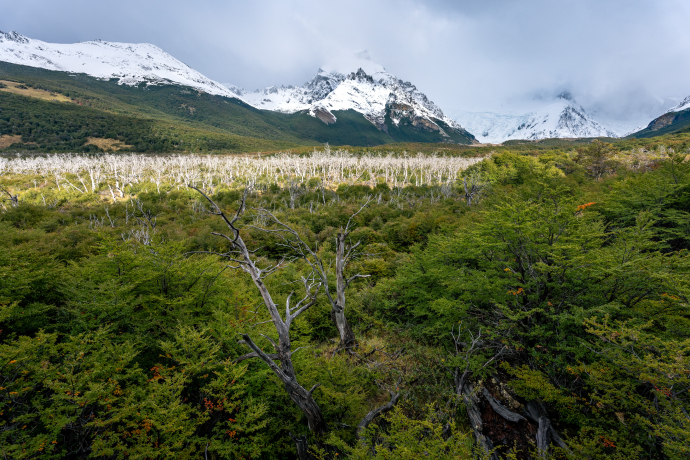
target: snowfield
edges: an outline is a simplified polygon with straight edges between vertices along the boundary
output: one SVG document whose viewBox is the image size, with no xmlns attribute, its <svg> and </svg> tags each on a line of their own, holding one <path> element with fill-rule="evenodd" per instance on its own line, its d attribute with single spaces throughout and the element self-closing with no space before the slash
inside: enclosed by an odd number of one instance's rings
<svg viewBox="0 0 690 460">
<path fill-rule="evenodd" d="M 459 112 L 455 118 L 482 143 L 500 143 L 511 139 L 534 140 L 550 138 L 612 137 L 619 137 L 616 133 L 596 121 L 575 101 L 567 94 L 562 94 L 553 102 L 536 111 L 520 115 L 485 112 Z"/>
<path fill-rule="evenodd" d="M 676 106 L 669 109 L 667 113 L 674 112 L 679 112 L 685 110 L 690 109 L 690 96 L 688 96 Z"/>
<path fill-rule="evenodd" d="M 69 44 L 54 44 L 28 38 L 15 32 L 0 32 L 0 61 L 58 71 L 82 73 L 99 78 L 107 79 L 116 78 L 120 84 L 135 86 L 143 82 L 150 85 L 163 84 L 177 84 L 191 87 L 210 94 L 234 97 L 239 96 L 226 87 L 206 77 L 152 44 L 134 44 L 111 42 L 98 40 Z"/>
</svg>

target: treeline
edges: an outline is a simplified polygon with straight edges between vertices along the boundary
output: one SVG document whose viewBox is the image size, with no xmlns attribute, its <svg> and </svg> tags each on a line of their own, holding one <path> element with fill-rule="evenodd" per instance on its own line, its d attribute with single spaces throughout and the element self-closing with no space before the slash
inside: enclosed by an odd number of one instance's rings
<svg viewBox="0 0 690 460">
<path fill-rule="evenodd" d="M 503 152 L 465 170 L 450 191 L 435 187 L 344 185 L 331 191 L 314 178 L 245 190 L 212 183 L 200 191 L 149 183 L 132 184 L 125 198 L 54 187 L 48 177 L 26 175 L 1 177 L 4 211 L 0 211 L 0 422 L 0 443 L 7 458 L 356 458 L 498 458 L 683 459 L 690 449 L 690 305 L 690 166 L 685 151 L 665 150 L 663 155 L 628 157 L 608 144 L 595 143 L 569 153 L 552 149 L 537 156 Z M 324 424 L 290 396 L 294 388 L 269 363 L 286 373 L 286 345 L 295 383 L 310 392 Z M 353 282 L 343 291 L 346 303 L 334 305 L 326 295 L 319 260 L 330 292 L 338 291 L 338 259 L 354 253 L 343 273 Z M 288 346 L 277 326 L 307 293 L 321 292 L 288 328 Z M 259 284 L 246 273 L 248 260 L 265 273 L 260 282 L 280 309 L 277 322 Z M 334 317 L 341 305 L 353 337 L 345 341 Z M 250 251 L 237 258 L 239 238 Z M 231 225 L 215 214 L 222 209 Z"/>
</svg>

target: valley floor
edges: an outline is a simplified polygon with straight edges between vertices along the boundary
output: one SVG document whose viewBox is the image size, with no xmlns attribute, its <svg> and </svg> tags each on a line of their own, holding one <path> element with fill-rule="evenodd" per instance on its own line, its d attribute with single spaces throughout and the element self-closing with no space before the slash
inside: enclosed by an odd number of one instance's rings
<svg viewBox="0 0 690 460">
<path fill-rule="evenodd" d="M 686 137 L 667 139 L 541 145 L 521 143 L 508 147 L 452 147 L 428 156 L 408 144 L 386 146 L 387 151 L 352 148 L 257 156 L 135 155 L 0 156 L 0 423 L 0 444 L 7 458 L 209 458 L 420 459 L 504 458 L 685 459 L 690 448 L 690 374 L 690 163 Z"/>
</svg>

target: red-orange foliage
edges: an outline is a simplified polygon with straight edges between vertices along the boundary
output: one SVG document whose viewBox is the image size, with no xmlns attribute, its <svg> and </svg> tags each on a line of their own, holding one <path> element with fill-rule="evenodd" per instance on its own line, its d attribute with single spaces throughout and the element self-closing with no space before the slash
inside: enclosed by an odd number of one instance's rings
<svg viewBox="0 0 690 460">
<path fill-rule="evenodd" d="M 592 202 L 588 203 L 577 206 L 577 211 L 581 211 L 597 203 L 595 202 Z"/>
</svg>

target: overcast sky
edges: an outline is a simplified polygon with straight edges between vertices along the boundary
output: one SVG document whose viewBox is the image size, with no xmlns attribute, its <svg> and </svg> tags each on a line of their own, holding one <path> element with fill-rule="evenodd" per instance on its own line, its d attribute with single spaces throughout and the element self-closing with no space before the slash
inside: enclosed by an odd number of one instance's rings
<svg viewBox="0 0 690 460">
<path fill-rule="evenodd" d="M 124 42 L 147 42 L 155 44 L 212 79 L 252 89 L 277 84 L 302 84 L 313 76 L 322 63 L 367 49 L 372 59 L 403 80 L 411 81 L 449 114 L 459 111 L 520 111 L 528 107 L 535 96 L 550 97 L 566 89 L 587 108 L 608 119 L 642 119 L 659 113 L 690 93 L 690 0 L 429 0 L 425 1 L 389 0 L 320 1 L 258 0 L 172 0 L 158 1 L 136 0 L 103 1 L 85 0 L 0 0 L 0 30 L 17 32 L 43 41 L 67 43 L 96 39 Z"/>
</svg>

